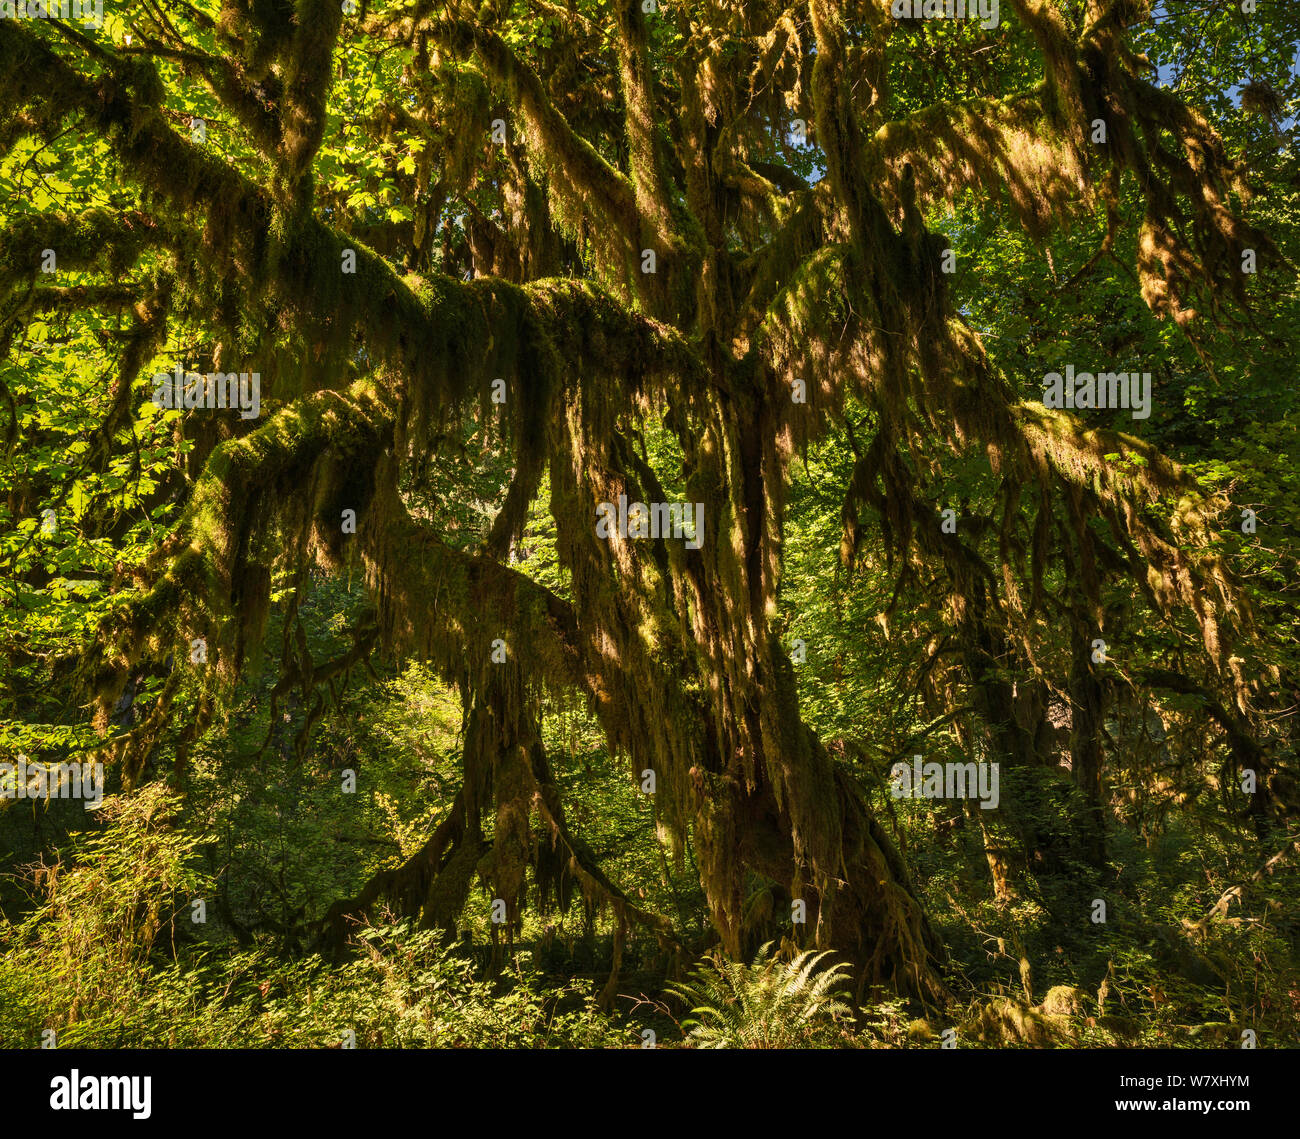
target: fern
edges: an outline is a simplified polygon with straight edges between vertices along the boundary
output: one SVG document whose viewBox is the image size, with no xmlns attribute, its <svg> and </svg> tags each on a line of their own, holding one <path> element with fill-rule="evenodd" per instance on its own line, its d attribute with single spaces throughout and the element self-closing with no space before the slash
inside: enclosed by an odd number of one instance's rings
<svg viewBox="0 0 1300 1139">
<path fill-rule="evenodd" d="M 681 1023 L 689 1043 L 699 1047 L 777 1048 L 806 1047 L 821 1043 L 836 1032 L 836 1019 L 851 1012 L 848 1006 L 834 997 L 832 990 L 847 981 L 847 967 L 843 962 L 817 972 L 829 952 L 804 951 L 787 963 L 773 956 L 773 942 L 764 943 L 750 965 L 721 958 L 712 959 L 695 970 L 689 983 L 668 986 L 669 990 L 686 1001 L 692 1015 Z"/>
</svg>

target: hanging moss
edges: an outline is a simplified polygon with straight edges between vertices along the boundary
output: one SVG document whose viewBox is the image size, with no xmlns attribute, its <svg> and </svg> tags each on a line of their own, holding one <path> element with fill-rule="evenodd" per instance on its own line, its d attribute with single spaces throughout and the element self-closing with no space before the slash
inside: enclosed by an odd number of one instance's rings
<svg viewBox="0 0 1300 1139">
<path fill-rule="evenodd" d="M 940 574 L 959 664 L 932 666 L 931 693 L 951 707 L 968 688 L 979 721 L 959 730 L 1029 766 L 1046 701 L 1006 684 L 1006 660 L 1040 670 L 1034 625 L 1050 574 L 1062 568 L 1083 585 L 1070 609 L 1071 693 L 1085 713 L 1072 746 L 1080 769 L 1096 767 L 1087 741 L 1106 699 L 1082 656 L 1084 623 L 1097 621 L 1105 574 L 1123 574 L 1160 614 L 1196 629 L 1222 719 L 1241 740 L 1252 725 L 1248 607 L 1212 541 L 1223 503 L 1144 443 L 1014 399 L 974 332 L 953 311 L 926 216 L 971 191 L 1002 199 L 1032 238 L 1105 209 L 1112 253 L 1126 178 L 1146 194 L 1135 265 L 1145 303 L 1194 337 L 1202 316 L 1225 321 L 1241 295 L 1240 248 L 1272 249 L 1244 218 L 1245 184 L 1207 123 L 1150 80 L 1124 38 L 1142 3 L 1092 3 L 1077 37 L 1053 0 L 1011 0 L 1041 56 L 1041 80 L 1014 96 L 939 103 L 898 119 L 890 78 L 904 33 L 884 5 L 754 3 L 647 23 L 636 0 L 618 0 L 611 29 L 571 12 L 548 75 L 488 24 L 459 18 L 428 2 L 368 18 L 367 31 L 409 51 L 401 92 L 377 109 L 371 130 L 425 142 L 413 179 L 420 213 L 409 228 L 366 227 L 318 190 L 313 174 L 332 94 L 342 10 L 331 0 L 266 5 L 229 0 L 207 24 L 227 58 L 189 54 L 175 65 L 202 78 L 257 162 L 234 167 L 174 129 L 157 64 L 0 20 L 0 146 L 75 128 L 105 139 L 142 209 L 18 220 L 0 243 L 0 296 L 21 319 L 61 299 L 36 283 L 41 248 L 119 288 L 86 295 L 120 306 L 123 273 L 162 252 L 163 271 L 131 281 L 134 328 L 115 377 L 104 447 L 130 408 L 132 385 L 175 318 L 204 317 L 225 349 L 263 353 L 271 415 L 242 434 L 195 449 L 197 473 L 179 526 L 89 645 L 81 672 L 103 725 L 131 670 L 144 660 L 183 662 L 190 639 L 205 637 L 210 658 L 180 740 L 181 753 L 212 720 L 265 630 L 274 573 L 360 566 L 374 607 L 342 660 L 354 663 L 378 644 L 425 659 L 464 695 L 463 787 L 424 849 L 333 908 L 324 928 L 338 942 L 349 920 L 385 898 L 429 927 L 452 928 L 478 874 L 505 900 L 512 922 L 523 904 L 566 906 L 575 892 L 614 916 L 617 960 L 630 923 L 672 940 L 668 922 L 631 904 L 569 828 L 537 729 L 541 700 L 581 701 L 598 721 L 611 754 L 657 774 L 656 821 L 681 849 L 692 834 L 711 915 L 727 950 L 739 953 L 745 931 L 745 876 L 754 871 L 808 903 L 810 938 L 854 957 L 858 979 L 943 1003 L 942 947 L 866 797 L 803 722 L 792 668 L 776 630 L 790 463 L 810 441 L 842 429 L 857 455 L 843 507 L 845 568 L 873 541 L 903 585 L 927 566 Z M 478 549 L 460 550 L 405 496 L 447 444 L 487 424 L 513 469 Z M 595 538 L 595 505 L 616 500 L 664 501 L 670 479 L 645 457 L 642 424 L 654 417 L 675 435 L 683 490 L 706 511 L 704 546 Z M 997 489 L 987 546 L 935 532 L 930 484 L 941 450 L 985 455 Z M 505 564 L 545 482 L 568 600 Z M 135 779 L 186 689 L 175 667 L 155 709 L 103 748 Z M 460 212 L 476 279 L 403 271 L 436 263 L 435 228 Z M 337 664 L 314 662 L 286 619 L 285 671 L 275 692 L 312 693 Z M 808 121 L 827 176 L 812 188 L 781 161 L 794 117 Z M 488 123 L 508 107 L 507 143 L 488 145 Z M 346 506 L 363 524 L 345 543 L 336 520 Z M 871 435 L 860 450 L 849 409 L 864 411 Z M 1092 148 L 1086 127 L 1106 118 L 1110 144 Z M 1032 844 L 1031 804 L 1010 822 Z M 489 661 L 493 639 L 506 640 L 509 664 Z M 503 409 L 488 399 L 496 378 L 508 383 Z M 641 272 L 642 250 L 657 252 L 657 273 Z"/>
</svg>

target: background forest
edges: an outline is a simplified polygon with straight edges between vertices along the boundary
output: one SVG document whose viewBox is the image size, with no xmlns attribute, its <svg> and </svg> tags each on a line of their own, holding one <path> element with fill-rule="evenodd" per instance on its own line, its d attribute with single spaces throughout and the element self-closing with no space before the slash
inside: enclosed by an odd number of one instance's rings
<svg viewBox="0 0 1300 1139">
<path fill-rule="evenodd" d="M 1004 0 L 1001 21 L 893 20 L 885 3 L 615 5 L 596 0 L 344 3 L 106 3 L 102 22 L 0 19 L 0 762 L 104 762 L 103 806 L 67 800 L 0 799 L 0 1046 L 150 1047 L 1131 1046 L 1300 1047 L 1299 529 L 1300 3 L 1264 0 Z M 1152 373 L 1152 415 L 1079 409 L 1041 467 L 1020 468 L 991 408 L 1041 404 L 1043 375 L 1067 366 Z M 622 492 L 632 499 L 707 503 L 704 553 L 590 554 L 594 503 Z M 1084 106 L 1098 89 L 1117 159 L 1078 168 L 1098 196 L 1070 205 L 1074 142 L 1016 118 L 1029 98 L 1066 119 L 1065 43 L 1078 44 Z M 158 408 L 149 399 L 153 374 L 222 364 L 262 374 L 262 414 Z M 1001 760 L 1000 806 L 893 795 L 891 766 Z M 1162 103 L 1153 125 L 1116 76 L 1133 58 L 1150 82 L 1199 112 L 1222 140 L 1221 156 Z M 937 363 L 976 339 L 979 394 L 967 403 Z M 894 249 L 957 253 L 940 285 Z M 808 376 L 809 420 L 783 419 L 793 376 Z M 873 322 L 908 339 L 910 357 L 869 346 Z M 1224 233 L 1259 251 L 1253 272 L 1214 243 Z M 1227 190 L 1183 208 L 1221 158 Z M 762 515 L 771 528 L 741 541 L 727 521 Z M 567 656 L 549 647 L 553 628 L 589 639 Z M 745 450 L 749 436 L 782 440 L 780 454 Z M 510 664 L 488 658 L 498 619 Z M 862 827 L 861 891 L 849 846 Z M 437 571 L 401 578 L 402 557 Z"/>
</svg>

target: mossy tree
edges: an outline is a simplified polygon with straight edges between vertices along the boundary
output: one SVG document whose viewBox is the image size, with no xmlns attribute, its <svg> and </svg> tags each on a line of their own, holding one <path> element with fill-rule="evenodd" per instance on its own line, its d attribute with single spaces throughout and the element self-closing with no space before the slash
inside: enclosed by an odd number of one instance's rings
<svg viewBox="0 0 1300 1139">
<path fill-rule="evenodd" d="M 263 384 L 260 420 L 180 421 L 191 448 L 182 519 L 145 564 L 122 568 L 121 600 L 85 649 L 80 676 L 97 701 L 103 751 L 135 779 L 168 724 L 204 732 L 263 633 L 276 576 L 359 565 L 374 605 L 338 662 L 291 655 L 285 683 L 309 691 L 380 646 L 428 660 L 462 692 L 465 782 L 451 813 L 416 856 L 331 910 L 330 929 L 385 895 L 430 926 L 453 926 L 477 872 L 516 915 L 531 881 L 540 904 L 565 903 L 575 888 L 614 907 L 619 943 L 632 922 L 672 942 L 672 924 L 625 897 L 568 826 L 538 726 L 543 698 L 582 699 L 634 774 L 655 773 L 655 812 L 677 844 L 692 834 L 714 925 L 729 952 L 742 949 L 746 877 L 755 873 L 807 908 L 801 939 L 852 958 L 858 981 L 942 1001 L 942 947 L 862 789 L 801 718 L 795 667 L 778 618 L 790 468 L 809 441 L 845 430 L 856 456 L 843 496 L 843 564 L 879 554 L 905 584 L 938 573 L 954 646 L 926 670 L 934 691 L 975 708 L 970 754 L 1032 771 L 1051 762 L 1043 743 L 1051 687 L 1069 692 L 1075 777 L 1098 808 L 1102 721 L 1117 688 L 1092 646 L 1105 632 L 1104 578 L 1165 622 L 1185 664 L 1148 676 L 1202 695 L 1261 781 L 1258 809 L 1269 816 L 1271 673 L 1216 540 L 1229 508 L 1146 443 L 1019 399 L 948 295 L 953 240 L 929 228 L 957 198 L 1006 213 L 1034 240 L 1073 222 L 1103 220 L 1104 248 L 1132 239 L 1135 286 L 1150 309 L 1195 339 L 1200 325 L 1241 311 L 1244 249 L 1269 263 L 1271 244 L 1246 219 L 1246 183 L 1207 121 L 1155 82 L 1129 35 L 1149 15 L 1146 0 L 1009 0 L 1001 27 L 893 18 L 888 0 L 728 3 L 340 3 L 327 0 L 132 5 L 124 22 L 94 33 L 65 21 L 0 21 L 0 146 L 58 143 L 104 190 L 94 207 L 19 211 L 0 240 L 6 336 L 59 303 L 130 310 L 95 462 L 121 449 L 176 325 L 207 329 L 196 355 L 218 370 L 256 360 Z M 490 523 L 471 547 L 450 537 L 427 479 L 474 425 L 505 456 Z M 596 537 L 597 505 L 628 501 L 703 503 L 703 543 Z M 990 515 L 946 533 L 927 477 L 947 456 L 982 462 L 996 491 Z M 567 589 L 543 587 L 513 555 L 532 507 L 549 513 Z M 128 732 L 113 729 L 111 710 L 142 665 L 167 674 L 155 708 Z M 1064 671 L 1045 665 L 1044 580 L 1070 581 Z M 1052 858 L 1023 801 L 1003 810 L 1025 851 Z M 46 249 L 90 282 L 68 297 L 40 271 Z M 186 661 L 195 638 L 207 644 L 197 703 L 184 705 Z M 1079 822 L 1079 849 L 1098 860 L 1104 835 L 1095 815 Z M 1135 184 L 1145 200 L 1136 222 L 1121 203 Z M 946 94 L 918 59 L 944 70 Z"/>
</svg>

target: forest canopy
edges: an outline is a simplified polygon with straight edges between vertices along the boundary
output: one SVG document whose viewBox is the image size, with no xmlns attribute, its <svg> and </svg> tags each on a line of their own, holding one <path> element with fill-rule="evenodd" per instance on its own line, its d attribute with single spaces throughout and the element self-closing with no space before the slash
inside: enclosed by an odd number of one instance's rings
<svg viewBox="0 0 1300 1139">
<path fill-rule="evenodd" d="M 900 5 L 890 0 L 379 0 L 151 0 L 38 6 L 0 5 L 0 1044 L 129 1045 L 548 1045 L 733 1044 L 934 1046 L 951 1025 L 960 1045 L 1300 1045 L 1297 527 L 1300 6 L 1263 0 L 1046 0 Z"/>
</svg>

